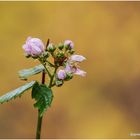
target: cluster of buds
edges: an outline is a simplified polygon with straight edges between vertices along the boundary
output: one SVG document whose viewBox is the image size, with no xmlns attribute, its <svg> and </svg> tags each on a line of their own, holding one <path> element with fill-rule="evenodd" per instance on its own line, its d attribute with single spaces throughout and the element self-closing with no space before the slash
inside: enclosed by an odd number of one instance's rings
<svg viewBox="0 0 140 140">
<path fill-rule="evenodd" d="M 49 76 L 51 81 L 51 86 L 55 86 L 53 85 L 59 86 L 63 85 L 64 81 L 68 81 L 68 80 L 72 79 L 74 74 L 82 76 L 86 76 L 86 72 L 80 69 L 78 64 L 86 59 L 84 56 L 80 55 L 76 55 L 74 49 L 74 44 L 71 40 L 67 40 L 62 43 L 55 45 L 52 43 L 47 42 L 46 47 L 44 44 L 40 39 L 28 37 L 25 44 L 23 46 L 24 51 L 27 58 L 31 57 L 35 59 L 38 59 L 45 68 L 46 72 Z M 53 58 L 53 62 L 49 62 L 51 56 Z M 54 69 L 55 70 L 49 69 L 47 68 L 49 67 Z"/>
</svg>

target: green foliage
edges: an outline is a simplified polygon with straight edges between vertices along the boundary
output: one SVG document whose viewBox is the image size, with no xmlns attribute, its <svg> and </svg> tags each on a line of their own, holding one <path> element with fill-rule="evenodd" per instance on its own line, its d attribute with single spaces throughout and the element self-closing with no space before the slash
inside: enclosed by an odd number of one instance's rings
<svg viewBox="0 0 140 140">
<path fill-rule="evenodd" d="M 31 81 L 33 82 L 27 83 L 24 85 L 12 91 L 11 91 L 4 95 L 0 97 L 0 103 L 8 102 L 10 100 L 17 97 L 22 95 L 25 91 L 29 89 L 34 85 L 35 81 Z"/>
<path fill-rule="evenodd" d="M 45 85 L 44 84 L 40 84 L 37 82 L 36 82 L 33 87 L 32 92 L 32 98 L 36 100 L 36 104 L 35 102 L 34 107 L 39 109 L 40 115 L 41 117 L 45 111 L 46 111 L 49 106 L 50 108 L 53 99 L 53 95 L 52 90 Z"/>
<path fill-rule="evenodd" d="M 19 75 L 20 79 L 25 80 L 27 80 L 28 77 L 39 73 L 43 71 L 44 70 L 44 66 L 43 65 L 39 65 L 37 66 L 36 66 L 32 68 L 28 69 L 24 69 L 20 71 L 19 70 Z"/>
</svg>

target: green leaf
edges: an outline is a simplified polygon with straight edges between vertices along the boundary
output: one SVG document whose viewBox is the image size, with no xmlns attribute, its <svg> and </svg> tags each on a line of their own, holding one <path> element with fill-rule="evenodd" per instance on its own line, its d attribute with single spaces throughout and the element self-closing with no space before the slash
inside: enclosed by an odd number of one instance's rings
<svg viewBox="0 0 140 140">
<path fill-rule="evenodd" d="M 39 109 L 40 115 L 41 117 L 45 111 L 46 111 L 49 106 L 50 108 L 53 99 L 53 95 L 52 90 L 45 85 L 44 84 L 40 84 L 37 82 L 36 82 L 33 87 L 32 92 L 32 98 L 36 100 L 36 104 L 35 102 L 34 107 Z"/>
<path fill-rule="evenodd" d="M 20 71 L 19 70 L 19 75 L 20 79 L 25 80 L 27 80 L 28 77 L 39 73 L 43 71 L 44 70 L 44 66 L 43 65 L 39 65 L 37 66 L 36 66 L 32 68 L 28 69 L 24 69 Z"/>
<path fill-rule="evenodd" d="M 12 91 L 11 91 L 4 95 L 0 97 L 0 103 L 3 103 L 8 101 L 12 99 L 22 95 L 25 91 L 29 89 L 34 85 L 35 81 L 31 81 L 33 82 L 27 83 L 24 85 Z"/>
</svg>

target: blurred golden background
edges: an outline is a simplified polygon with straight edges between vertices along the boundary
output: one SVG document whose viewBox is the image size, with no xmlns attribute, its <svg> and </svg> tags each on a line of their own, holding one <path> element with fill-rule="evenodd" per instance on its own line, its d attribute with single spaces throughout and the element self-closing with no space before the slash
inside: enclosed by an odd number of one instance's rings
<svg viewBox="0 0 140 140">
<path fill-rule="evenodd" d="M 21 47 L 28 36 L 41 38 L 45 43 L 49 37 L 53 43 L 58 43 L 63 41 L 66 39 L 71 39 L 75 44 L 75 48 L 78 54 L 84 55 L 87 59 L 84 63 L 81 64 L 81 68 L 87 72 L 87 76 L 83 78 L 76 76 L 73 80 L 68 82 L 62 87 L 53 89 L 55 96 L 52 107 L 45 114 L 43 121 L 42 138 L 139 138 L 137 137 L 130 137 L 130 133 L 140 133 L 140 79 L 140 2 L 0 2 L 0 95 L 12 90 L 25 83 L 18 78 L 18 71 L 25 68 L 29 68 L 39 63 L 30 59 L 26 59 Z M 0 138 L 34 138 L 35 136 L 37 116 L 37 110 L 33 108 L 34 100 L 31 99 L 30 91 L 27 91 L 22 97 L 0 105 Z M 36 79 L 40 80 L 41 75 L 37 75 L 37 76 L 29 78 L 29 81 Z"/>
</svg>

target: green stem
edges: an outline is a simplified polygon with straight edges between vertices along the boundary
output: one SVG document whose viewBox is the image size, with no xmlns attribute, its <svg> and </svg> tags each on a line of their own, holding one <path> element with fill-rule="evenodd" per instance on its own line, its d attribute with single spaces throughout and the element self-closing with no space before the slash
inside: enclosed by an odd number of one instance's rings
<svg viewBox="0 0 140 140">
<path fill-rule="evenodd" d="M 36 139 L 40 139 L 41 134 L 41 130 L 42 122 L 43 114 L 41 117 L 40 114 L 40 110 L 38 110 L 38 119 L 36 133 Z M 42 84 L 45 84 L 45 71 L 43 71 L 42 74 Z"/>
<path fill-rule="evenodd" d="M 51 79 L 52 76 L 48 69 L 46 68 L 46 64 L 45 64 L 41 61 L 41 57 L 39 60 L 42 65 L 43 65 L 45 69 L 48 74 L 48 75 Z"/>
<path fill-rule="evenodd" d="M 36 139 L 40 139 L 41 133 L 42 120 L 43 116 L 40 116 L 40 111 L 38 109 L 38 119 L 37 126 L 36 135 Z"/>
<path fill-rule="evenodd" d="M 58 68 L 59 67 L 55 67 L 54 73 L 53 74 L 50 80 L 49 87 L 50 89 L 52 86 L 53 80 L 56 72 Z"/>
<path fill-rule="evenodd" d="M 41 117 L 40 114 L 40 110 L 38 110 L 38 119 L 36 133 L 36 139 L 40 139 L 41 134 L 41 130 L 42 122 L 43 114 Z M 58 68 L 59 67 L 55 67 L 55 69 L 53 74 L 52 76 L 46 67 L 46 65 L 45 65 L 40 61 L 44 67 L 48 74 L 50 78 L 49 87 L 50 88 L 54 85 L 52 85 L 54 77 Z M 42 84 L 45 84 L 45 71 L 43 71 L 42 74 Z"/>
<path fill-rule="evenodd" d="M 55 65 L 54 65 L 50 62 L 47 60 L 46 61 L 51 67 L 55 67 Z"/>
<path fill-rule="evenodd" d="M 43 65 L 49 76 L 51 79 L 52 76 L 49 71 L 44 64 Z"/>
</svg>

